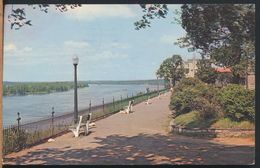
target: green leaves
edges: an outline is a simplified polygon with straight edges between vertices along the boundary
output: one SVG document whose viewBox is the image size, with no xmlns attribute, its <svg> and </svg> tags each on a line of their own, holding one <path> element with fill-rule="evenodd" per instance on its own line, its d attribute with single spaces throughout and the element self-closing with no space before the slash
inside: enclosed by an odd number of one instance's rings
<svg viewBox="0 0 260 168">
<path fill-rule="evenodd" d="M 44 94 L 54 92 L 60 92 L 67 91 L 74 88 L 74 82 L 38 82 L 28 83 L 24 82 L 18 83 L 20 82 L 16 82 L 11 84 L 5 84 L 4 82 L 3 92 L 4 90 L 3 94 L 4 96 L 13 95 L 19 95 L 38 94 Z M 85 82 L 79 81 L 78 84 L 78 88 L 88 87 L 88 84 Z"/>
<path fill-rule="evenodd" d="M 165 18 L 168 13 L 168 8 L 166 4 L 150 4 L 152 5 L 144 4 L 140 4 L 141 8 L 142 8 L 144 13 L 145 13 L 142 17 L 142 19 L 134 23 L 136 31 L 137 30 L 138 30 L 146 28 L 151 26 L 151 21 L 149 21 L 155 19 Z"/>
<path fill-rule="evenodd" d="M 211 62 L 212 64 L 211 60 L 205 59 L 201 59 L 203 60 L 199 60 L 197 64 L 198 69 L 196 73 L 195 72 L 195 76 L 199 78 L 202 81 L 209 84 L 214 84 L 216 80 L 217 76 L 217 74 L 214 69 L 214 68 L 211 67 Z"/>
<path fill-rule="evenodd" d="M 254 35 L 255 29 L 255 6 L 252 4 L 192 4 L 188 5 L 182 5 L 182 26 L 187 32 L 187 39 L 181 39 L 178 43 L 182 46 L 187 46 L 194 47 L 201 50 L 203 54 L 209 54 L 212 59 L 216 61 L 216 64 L 221 64 L 229 67 L 234 65 L 239 64 L 242 58 L 243 49 L 242 45 L 250 42 L 254 43 L 255 39 Z M 250 59 L 247 55 L 246 57 Z"/>
<path fill-rule="evenodd" d="M 182 59 L 180 55 L 173 55 L 172 57 L 165 59 L 161 65 L 160 66 L 156 73 L 161 78 L 163 78 L 168 81 L 172 79 L 173 79 L 173 84 L 174 86 L 174 82 L 180 80 L 184 75 L 184 71 L 183 63 Z"/>
<path fill-rule="evenodd" d="M 199 112 L 199 116 L 203 119 L 210 119 L 226 117 L 234 121 L 246 121 L 255 122 L 255 95 L 254 91 L 247 90 L 243 86 L 235 84 L 228 85 L 220 89 L 210 85 L 206 85 L 202 82 L 198 82 L 198 79 L 186 78 L 181 80 L 176 87 L 171 99 L 170 107 L 176 111 L 177 116 L 195 110 Z"/>
<path fill-rule="evenodd" d="M 16 8 L 18 9 L 13 9 L 9 15 L 8 16 L 8 20 L 10 23 L 11 29 L 19 30 L 22 27 L 26 25 L 31 26 L 32 26 L 31 21 L 32 20 L 27 20 L 26 15 L 25 9 L 23 8 Z M 69 9 L 73 9 L 79 7 L 81 7 L 81 4 L 56 4 L 52 6 L 54 6 L 55 10 L 57 10 L 61 12 L 65 12 L 69 10 Z M 49 4 L 38 4 L 36 5 L 29 5 L 27 6 L 32 6 L 33 9 L 37 9 L 38 8 L 39 10 L 45 12 L 43 13 L 48 13 L 50 6 Z"/>
<path fill-rule="evenodd" d="M 255 96 L 253 91 L 250 91 L 246 89 L 239 85 L 232 84 L 222 88 L 218 96 L 218 100 L 221 104 L 225 110 L 225 116 L 235 121 L 250 120 L 248 121 L 254 122 L 255 118 Z"/>
</svg>

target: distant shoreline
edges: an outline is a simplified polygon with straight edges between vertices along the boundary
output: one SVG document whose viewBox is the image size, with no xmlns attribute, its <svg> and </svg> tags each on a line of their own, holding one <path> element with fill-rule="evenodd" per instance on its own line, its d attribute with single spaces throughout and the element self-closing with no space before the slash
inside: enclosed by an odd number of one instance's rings
<svg viewBox="0 0 260 168">
<path fill-rule="evenodd" d="M 71 90 L 74 88 L 74 82 L 36 82 L 38 83 L 30 82 L 4 82 L 3 91 L 3 96 L 18 96 L 37 95 L 49 94 L 52 93 L 63 92 Z M 82 88 L 89 87 L 89 85 L 85 82 L 78 82 L 78 88 Z"/>
</svg>

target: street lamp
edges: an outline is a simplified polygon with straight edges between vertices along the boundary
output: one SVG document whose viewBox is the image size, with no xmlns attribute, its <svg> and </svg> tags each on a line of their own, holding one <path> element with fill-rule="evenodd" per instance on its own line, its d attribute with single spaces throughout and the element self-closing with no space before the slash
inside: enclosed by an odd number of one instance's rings
<svg viewBox="0 0 260 168">
<path fill-rule="evenodd" d="M 73 57 L 74 73 L 74 123 L 77 123 L 78 117 L 78 110 L 77 95 L 77 67 L 79 60 L 79 59 L 76 55 Z"/>
</svg>

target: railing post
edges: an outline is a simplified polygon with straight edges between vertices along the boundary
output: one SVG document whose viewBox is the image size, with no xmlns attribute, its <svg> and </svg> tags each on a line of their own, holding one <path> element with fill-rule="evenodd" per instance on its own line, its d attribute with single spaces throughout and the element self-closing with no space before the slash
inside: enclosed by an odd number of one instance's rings
<svg viewBox="0 0 260 168">
<path fill-rule="evenodd" d="M 102 103 L 103 101 L 103 114 L 104 112 L 104 97 Z"/>
<path fill-rule="evenodd" d="M 18 120 L 17 133 L 18 138 L 17 136 L 18 149 L 17 150 L 21 149 L 20 148 L 20 144 L 21 146 L 20 141 L 20 121 L 21 119 L 19 111 L 17 114 L 18 115 L 17 122 Z"/>
<path fill-rule="evenodd" d="M 115 106 L 114 95 L 113 98 L 113 108 L 115 111 Z"/>
<path fill-rule="evenodd" d="M 18 122 L 18 133 L 20 129 L 20 121 L 21 119 L 19 111 L 17 114 L 18 116 L 17 120 Z"/>
<path fill-rule="evenodd" d="M 89 109 L 89 114 L 91 111 L 91 100 L 90 98 Z"/>
<path fill-rule="evenodd" d="M 54 115 L 55 111 L 54 113 L 54 107 L 52 107 L 52 133 L 51 133 L 53 137 L 54 133 Z"/>
<path fill-rule="evenodd" d="M 128 93 L 127 95 L 127 100 L 128 98 Z"/>
<path fill-rule="evenodd" d="M 121 109 L 123 105 L 122 104 L 122 95 L 120 95 L 120 101 Z"/>
</svg>

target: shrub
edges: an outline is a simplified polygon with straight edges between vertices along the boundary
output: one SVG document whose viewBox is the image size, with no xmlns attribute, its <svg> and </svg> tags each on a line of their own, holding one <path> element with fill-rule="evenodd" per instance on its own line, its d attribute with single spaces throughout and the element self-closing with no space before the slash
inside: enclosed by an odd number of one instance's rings
<svg viewBox="0 0 260 168">
<path fill-rule="evenodd" d="M 6 133 L 4 134 L 3 138 L 4 154 L 10 153 L 11 152 L 18 151 L 26 147 L 26 143 L 28 136 L 28 134 L 23 129 L 19 129 L 16 127 L 11 127 L 13 128 L 9 128 L 9 131 L 5 130 Z"/>
<path fill-rule="evenodd" d="M 221 108 L 215 98 L 217 93 L 219 89 L 216 88 L 210 85 L 207 85 L 199 80 L 195 78 L 186 78 L 181 81 L 176 87 L 174 94 L 173 93 L 171 101 L 171 105 L 170 107 L 176 111 L 176 116 L 192 111 L 190 110 L 195 110 L 199 111 L 200 115 L 200 117 L 206 119 L 213 118 L 217 116 L 221 116 Z"/>
<path fill-rule="evenodd" d="M 171 109 L 174 109 L 176 111 L 176 115 L 178 115 L 186 113 L 191 111 L 192 107 L 192 103 L 195 98 L 199 96 L 200 92 L 200 90 L 196 88 L 189 87 L 182 91 L 176 91 L 172 96 L 170 104 Z"/>
<path fill-rule="evenodd" d="M 177 85 L 175 88 L 175 91 L 182 91 L 188 87 L 202 86 L 205 85 L 203 82 L 196 78 L 183 78 Z"/>
<path fill-rule="evenodd" d="M 253 122 L 254 122 L 255 118 L 255 96 L 254 91 L 250 91 L 244 88 L 240 85 L 235 84 L 231 84 L 222 88 L 218 94 L 217 98 L 223 108 L 225 113 L 225 117 L 229 118 L 234 121 L 240 121 L 247 120 Z"/>
<path fill-rule="evenodd" d="M 218 102 L 211 101 L 211 100 L 204 97 L 198 97 L 194 99 L 192 103 L 193 105 L 193 109 L 197 110 L 199 113 L 199 117 L 206 120 L 208 119 L 212 119 L 217 118 L 222 116 L 222 111 L 221 107 L 218 103 Z"/>
</svg>

